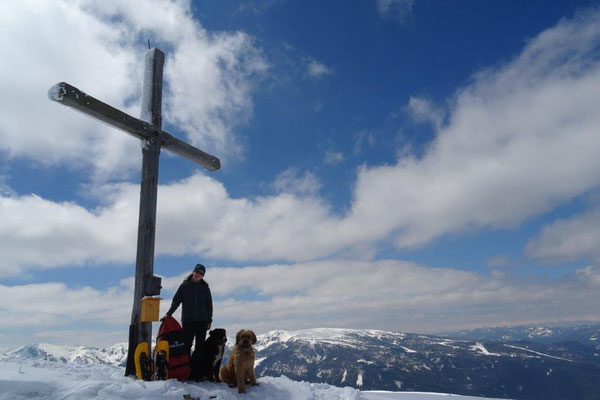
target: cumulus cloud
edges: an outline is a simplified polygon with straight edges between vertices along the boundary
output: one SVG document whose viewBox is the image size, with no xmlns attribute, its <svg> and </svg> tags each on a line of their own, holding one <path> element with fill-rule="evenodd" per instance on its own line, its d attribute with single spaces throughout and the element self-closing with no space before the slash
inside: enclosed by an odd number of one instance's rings
<svg viewBox="0 0 600 400">
<path fill-rule="evenodd" d="M 540 260 L 543 262 L 553 263 L 576 260 L 584 258 L 590 258 L 600 264 L 600 249 L 598 245 L 600 242 L 600 208 L 597 208 L 571 218 L 558 220 L 544 227 L 539 235 L 530 241 L 526 248 L 526 253 L 530 256 Z"/>
<path fill-rule="evenodd" d="M 339 254 L 356 248 L 369 248 L 381 240 L 395 239 L 396 246 L 407 248 L 425 245 L 441 235 L 462 233 L 467 230 L 512 228 L 592 189 L 600 184 L 600 159 L 596 153 L 600 140 L 597 130 L 600 120 L 595 105 L 600 103 L 600 67 L 596 50 L 600 42 L 600 10 L 594 9 L 571 20 L 565 20 L 531 40 L 519 56 L 505 64 L 479 73 L 470 84 L 457 92 L 447 112 L 447 122 L 436 129 L 436 138 L 419 158 L 404 154 L 395 164 L 379 166 L 363 165 L 358 169 L 350 206 L 345 215 L 332 209 L 325 200 L 315 195 L 318 180 L 309 174 L 284 172 L 276 183 L 281 189 L 278 194 L 249 198 L 232 198 L 221 183 L 201 174 L 159 188 L 157 235 L 157 254 L 201 254 L 225 260 L 268 262 L 274 260 L 307 261 Z M 110 261 L 133 262 L 139 189 L 137 184 L 97 185 L 89 190 L 105 194 L 104 204 L 91 211 L 73 203 L 56 203 L 34 196 L 3 196 L 0 206 L 0 265 L 2 275 L 14 274 L 25 269 Z M 355 137 L 359 150 L 374 139 L 366 130 Z"/>
<path fill-rule="evenodd" d="M 596 133 L 600 118 L 593 105 L 600 101 L 600 93 L 593 89 L 600 84 L 600 67 L 597 50 L 600 40 L 600 11 L 593 9 L 570 20 L 565 20 L 531 40 L 517 58 L 503 65 L 483 71 L 475 76 L 472 83 L 458 91 L 448 110 L 448 122 L 437 130 L 435 139 L 421 158 L 403 156 L 396 164 L 376 167 L 365 166 L 360 170 L 354 192 L 354 199 L 348 220 L 360 225 L 372 235 L 396 234 L 396 244 L 401 247 L 413 247 L 425 244 L 441 235 L 482 228 L 511 228 L 527 219 L 553 209 L 556 205 L 579 196 L 600 183 L 600 160 L 593 151 L 600 143 L 600 137 Z"/>
<path fill-rule="evenodd" d="M 58 203 L 46 200 L 34 195 L 15 197 L 1 197 L 0 212 L 2 220 L 0 229 L 2 260 L 0 270 L 0 276 L 10 276 L 22 273 L 24 268 L 48 269 L 59 266 L 83 264 L 96 261 L 129 261 L 135 258 L 137 219 L 136 211 L 139 201 L 134 201 L 136 192 L 139 198 L 139 189 L 127 186 L 123 190 L 131 190 L 130 194 L 115 202 L 110 209 L 105 209 L 95 213 L 73 203 L 66 202 Z"/>
<path fill-rule="evenodd" d="M 164 121 L 183 129 L 191 142 L 226 158 L 239 156 L 241 147 L 232 130 L 248 118 L 252 111 L 251 93 L 253 78 L 265 71 L 266 65 L 251 38 L 241 32 L 213 34 L 203 29 L 193 18 L 188 1 L 147 0 L 139 2 L 127 1 L 66 1 L 46 2 L 9 0 L 0 4 L 0 23 L 4 30 L 0 42 L 6 57 L 0 68 L 0 86 L 6 95 L 0 101 L 0 149 L 10 158 L 26 157 L 42 164 L 63 163 L 76 166 L 91 166 L 99 178 L 120 174 L 139 164 L 139 159 L 130 155 L 139 153 L 139 143 L 131 137 L 49 101 L 46 96 L 47 88 L 60 81 L 66 81 L 97 98 L 135 116 L 139 117 L 144 48 L 141 44 L 148 36 L 161 38 L 159 45 L 168 51 L 165 67 Z"/>
<path fill-rule="evenodd" d="M 120 287 L 115 287 L 104 290 L 100 290 L 89 287 L 73 288 L 61 283 L 49 282 L 51 283 L 7 286 L 0 284 L 0 309 L 7 320 L 11 321 L 11 327 L 26 327 L 63 326 L 73 322 L 102 322 L 108 324 L 125 323 L 131 316 L 131 306 L 134 292 Z"/>
<path fill-rule="evenodd" d="M 592 268 L 578 270 L 570 277 L 544 282 L 528 282 L 521 279 L 510 279 L 500 274 L 485 275 L 448 268 L 430 268 L 396 260 L 361 262 L 354 260 L 337 259 L 315 262 L 238 268 L 209 266 L 209 280 L 215 303 L 214 325 L 234 331 L 242 327 L 251 327 L 260 333 L 274 329 L 297 329 L 319 327 L 342 327 L 380 329 L 414 332 L 435 331 L 493 324 L 533 323 L 548 321 L 598 319 L 597 305 L 600 298 L 598 271 Z M 52 325 L 58 330 L 70 331 L 63 325 L 80 322 L 88 324 L 102 322 L 128 327 L 133 289 L 123 286 L 99 290 L 88 288 L 74 288 L 58 283 L 29 285 L 0 286 L 0 311 L 13 325 L 30 329 L 34 335 L 45 338 Z M 172 295 L 186 274 L 165 277 L 161 306 L 161 315 L 168 309 Z"/>
<path fill-rule="evenodd" d="M 168 185 L 159 185 L 158 196 L 156 254 L 202 254 L 234 260 L 309 259 L 315 255 L 328 253 L 335 248 L 336 239 L 327 225 L 328 220 L 334 222 L 326 205 L 316 197 L 309 194 L 318 188 L 318 184 L 310 174 L 302 176 L 290 175 L 280 178 L 281 194 L 250 199 L 230 197 L 222 184 L 204 175 L 199 174 Z M 139 198 L 139 185 L 130 183 L 89 186 L 88 190 L 99 194 L 104 203 L 93 211 L 69 202 L 57 203 L 32 195 L 1 198 L 0 205 L 0 276 L 15 275 L 30 269 L 52 268 L 68 265 L 84 265 L 91 262 L 134 262 Z"/>
<path fill-rule="evenodd" d="M 597 298 L 598 281 L 590 282 L 583 275 L 593 273 L 597 275 L 597 271 L 580 270 L 566 280 L 541 283 L 507 278 L 500 274 L 485 275 L 448 268 L 429 268 L 397 260 L 385 260 L 373 262 L 361 262 L 353 260 L 330 260 L 293 265 L 277 265 L 265 267 L 221 268 L 211 272 L 214 294 L 221 299 L 220 306 L 225 314 L 221 317 L 228 324 L 259 326 L 261 330 L 278 329 L 298 329 L 318 326 L 372 328 L 391 330 L 428 331 L 503 323 L 510 324 L 556 320 L 599 319 L 590 297 Z M 255 293 L 258 299 L 249 306 L 238 294 Z"/>
</svg>

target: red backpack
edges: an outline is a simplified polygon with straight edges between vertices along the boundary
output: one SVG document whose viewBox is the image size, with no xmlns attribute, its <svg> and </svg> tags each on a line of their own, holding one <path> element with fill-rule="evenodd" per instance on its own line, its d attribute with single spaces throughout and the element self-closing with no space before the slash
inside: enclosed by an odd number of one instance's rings
<svg viewBox="0 0 600 400">
<path fill-rule="evenodd" d="M 181 326 L 175 318 L 167 316 L 162 320 L 158 333 L 157 340 L 166 340 L 169 344 L 168 375 L 168 379 L 176 379 L 180 381 L 186 380 L 190 377 L 191 373 L 190 359 L 188 350 L 185 346 L 184 334 Z"/>
</svg>

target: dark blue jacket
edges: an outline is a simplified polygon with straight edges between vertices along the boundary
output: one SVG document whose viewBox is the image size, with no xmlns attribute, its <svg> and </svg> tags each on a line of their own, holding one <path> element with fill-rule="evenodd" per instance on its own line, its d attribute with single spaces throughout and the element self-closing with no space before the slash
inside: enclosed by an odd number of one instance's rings
<svg viewBox="0 0 600 400">
<path fill-rule="evenodd" d="M 167 313 L 170 317 L 182 303 L 182 322 L 200 321 L 212 323 L 213 308 L 211 292 L 208 284 L 203 280 L 196 283 L 192 279 L 192 275 L 189 275 L 180 286 L 173 298 L 171 306 Z"/>
</svg>

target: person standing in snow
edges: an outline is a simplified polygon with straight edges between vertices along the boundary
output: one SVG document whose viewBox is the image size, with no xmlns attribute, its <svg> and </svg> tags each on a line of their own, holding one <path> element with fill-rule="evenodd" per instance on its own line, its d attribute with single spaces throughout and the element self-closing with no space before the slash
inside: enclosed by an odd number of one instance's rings
<svg viewBox="0 0 600 400">
<path fill-rule="evenodd" d="M 206 332 L 210 329 L 212 321 L 213 308 L 211 292 L 208 283 L 203 279 L 206 272 L 205 266 L 201 264 L 197 264 L 192 273 L 183 282 L 179 287 L 172 301 L 170 309 L 167 311 L 166 316 L 171 316 L 182 303 L 182 327 L 185 338 L 185 345 L 188 352 L 191 351 L 192 343 L 195 337 L 195 350 L 199 352 L 204 343 L 206 336 Z"/>
</svg>

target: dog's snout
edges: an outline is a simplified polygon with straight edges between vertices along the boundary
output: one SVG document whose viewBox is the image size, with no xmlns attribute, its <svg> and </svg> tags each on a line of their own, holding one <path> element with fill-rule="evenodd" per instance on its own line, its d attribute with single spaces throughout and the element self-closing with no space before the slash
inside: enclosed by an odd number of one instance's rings
<svg viewBox="0 0 600 400">
<path fill-rule="evenodd" d="M 249 337 L 242 337 L 240 341 L 242 346 L 247 347 L 251 346 L 252 341 L 251 340 Z"/>
</svg>

